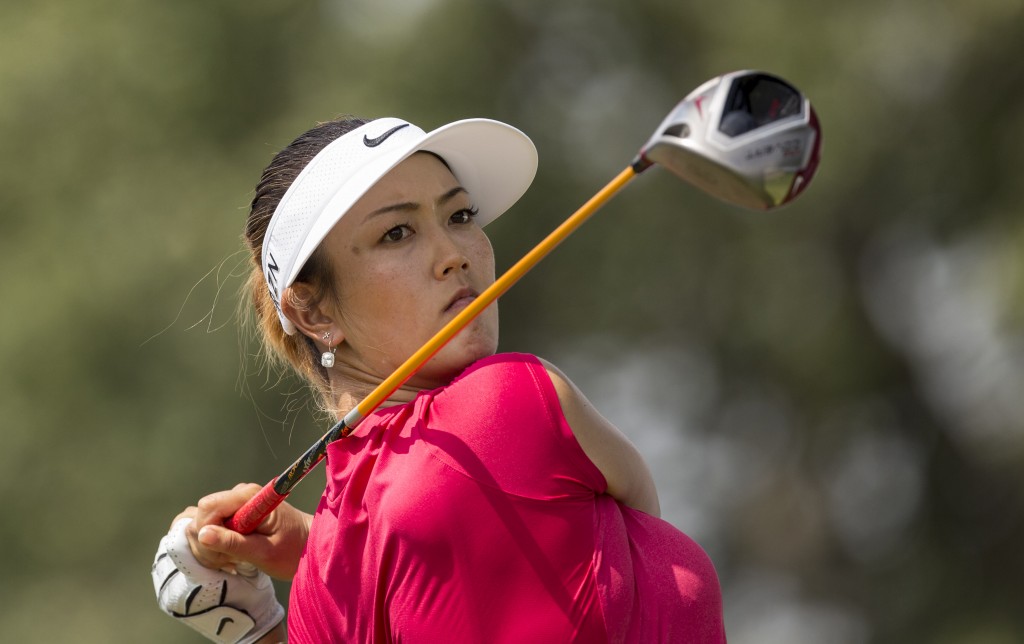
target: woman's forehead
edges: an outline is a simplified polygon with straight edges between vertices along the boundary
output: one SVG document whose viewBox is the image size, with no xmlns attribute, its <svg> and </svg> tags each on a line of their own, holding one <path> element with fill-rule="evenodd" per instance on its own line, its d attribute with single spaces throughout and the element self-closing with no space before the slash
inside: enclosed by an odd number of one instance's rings
<svg viewBox="0 0 1024 644">
<path fill-rule="evenodd" d="M 350 211 L 354 214 L 370 214 L 381 208 L 396 204 L 407 203 L 422 205 L 433 203 L 461 185 L 444 163 L 433 154 L 420 152 L 410 156 L 390 171 L 353 205 Z"/>
</svg>

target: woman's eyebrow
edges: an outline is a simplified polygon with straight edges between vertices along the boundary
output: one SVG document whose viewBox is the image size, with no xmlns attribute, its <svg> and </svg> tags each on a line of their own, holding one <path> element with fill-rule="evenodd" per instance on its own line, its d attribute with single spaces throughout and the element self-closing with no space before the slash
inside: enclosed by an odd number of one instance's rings
<svg viewBox="0 0 1024 644">
<path fill-rule="evenodd" d="M 461 185 L 458 185 L 448 191 L 436 200 L 436 205 L 443 205 L 452 199 L 459 194 L 462 193 L 469 194 Z"/>
<path fill-rule="evenodd" d="M 401 211 L 414 211 L 419 208 L 419 204 L 412 202 L 401 202 L 381 207 L 369 213 L 366 218 L 369 219 L 392 212 Z"/>
<path fill-rule="evenodd" d="M 417 202 L 399 202 L 384 206 L 373 211 L 367 215 L 367 219 L 392 212 L 405 212 L 417 210 L 420 206 Z M 442 206 L 460 194 L 464 193 L 469 194 L 462 186 L 456 186 L 438 197 L 435 202 L 437 206 Z"/>
</svg>

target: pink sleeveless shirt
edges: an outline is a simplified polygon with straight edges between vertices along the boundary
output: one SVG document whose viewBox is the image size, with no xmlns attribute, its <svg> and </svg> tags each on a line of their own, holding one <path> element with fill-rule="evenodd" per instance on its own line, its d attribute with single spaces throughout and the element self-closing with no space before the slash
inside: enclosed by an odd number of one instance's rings
<svg viewBox="0 0 1024 644">
<path fill-rule="evenodd" d="M 329 445 L 326 487 L 291 592 L 288 626 L 289 642 L 644 642 L 725 642 L 720 587 L 713 565 L 699 546 L 667 522 L 622 505 L 605 493 L 607 482 L 579 446 L 562 413 L 554 387 L 541 362 L 529 355 L 501 354 L 476 362 L 447 387 L 422 393 L 410 404 L 379 410 L 360 423 L 352 436 Z"/>
</svg>

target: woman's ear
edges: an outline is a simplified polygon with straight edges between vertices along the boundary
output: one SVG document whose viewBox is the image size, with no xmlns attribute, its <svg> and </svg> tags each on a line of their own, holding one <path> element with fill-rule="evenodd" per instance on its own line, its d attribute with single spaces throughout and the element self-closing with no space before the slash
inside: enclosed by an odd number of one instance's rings
<svg viewBox="0 0 1024 644">
<path fill-rule="evenodd" d="M 314 297 L 313 290 L 309 285 L 301 282 L 296 282 L 292 286 L 285 288 L 281 295 L 280 303 L 283 314 L 295 325 L 298 331 L 322 345 L 326 344 L 323 339 L 329 334 L 329 340 L 331 347 L 337 346 L 344 339 L 339 325 L 332 312 L 323 300 Z"/>
</svg>

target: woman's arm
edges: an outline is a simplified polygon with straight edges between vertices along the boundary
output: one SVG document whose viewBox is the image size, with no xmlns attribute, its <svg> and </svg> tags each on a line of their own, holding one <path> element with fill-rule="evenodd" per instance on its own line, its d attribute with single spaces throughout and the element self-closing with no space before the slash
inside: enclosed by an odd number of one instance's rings
<svg viewBox="0 0 1024 644">
<path fill-rule="evenodd" d="M 607 481 L 609 494 L 626 505 L 655 516 L 660 516 L 660 506 L 656 489 L 650 470 L 640 453 L 625 435 L 599 413 L 576 386 L 554 366 L 542 360 L 556 390 L 563 413 L 577 440 L 585 453 L 602 473 Z"/>
</svg>

